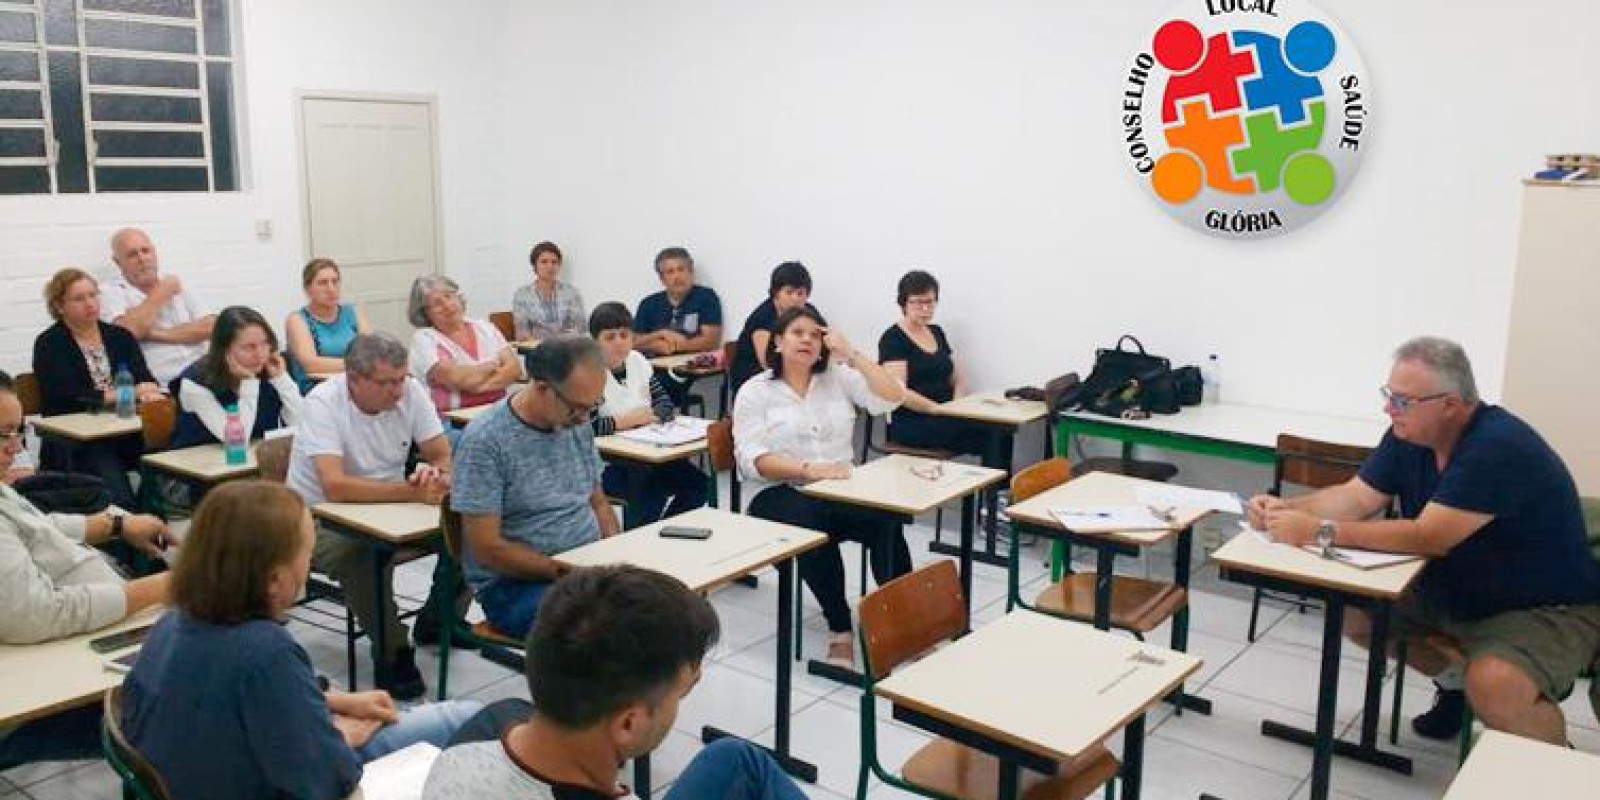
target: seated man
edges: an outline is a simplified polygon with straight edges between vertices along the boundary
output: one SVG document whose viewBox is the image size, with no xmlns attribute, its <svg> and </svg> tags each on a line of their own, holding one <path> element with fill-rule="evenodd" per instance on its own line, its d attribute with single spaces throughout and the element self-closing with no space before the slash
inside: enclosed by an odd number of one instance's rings
<svg viewBox="0 0 1600 800">
<path fill-rule="evenodd" d="M 681 353 L 696 353 L 715 350 L 721 345 L 722 311 L 719 297 L 713 289 L 695 283 L 694 262 L 688 251 L 681 247 L 668 247 L 659 252 L 655 260 L 655 268 L 664 289 L 646 297 L 639 304 L 633 322 L 633 329 L 636 334 L 635 347 L 650 357 Z M 663 385 L 675 405 L 681 407 L 687 395 L 689 382 L 668 378 Z"/>
<path fill-rule="evenodd" d="M 159 386 L 167 386 L 190 364 L 203 354 L 216 316 L 206 313 L 193 293 L 185 289 L 176 275 L 160 275 L 158 254 L 149 237 L 141 230 L 130 228 L 118 231 L 111 240 L 112 256 L 121 273 L 101 286 L 101 316 L 104 321 L 124 327 L 139 340 L 149 369 Z"/>
<path fill-rule="evenodd" d="M 305 399 L 292 450 L 287 482 L 311 507 L 321 502 L 420 502 L 438 505 L 449 490 L 451 452 L 427 389 L 409 377 L 407 349 L 387 333 L 357 335 L 345 355 L 346 371 L 321 383 Z M 400 700 L 418 699 L 427 691 L 391 596 L 375 609 L 373 550 L 361 541 L 326 530 L 318 530 L 313 566 L 341 582 L 347 603 L 366 631 L 385 625 L 385 652 L 373 654 L 377 686 Z M 437 640 L 438 615 L 429 607 L 417 622 L 417 640 L 424 644 Z M 404 470 L 414 443 L 423 461 L 409 477 Z"/>
<path fill-rule="evenodd" d="M 597 344 L 586 337 L 562 337 L 545 340 L 525 358 L 530 383 L 510 398 L 479 415 L 469 424 L 460 442 L 452 507 L 462 515 L 464 535 L 463 569 L 489 623 L 503 634 L 522 639 L 532 624 L 543 592 L 565 571 L 550 556 L 615 533 L 619 527 L 601 486 L 602 466 L 588 421 L 604 399 L 606 372 Z"/>
<path fill-rule="evenodd" d="M 433 764 L 422 794 L 428 800 L 491 798 L 536 800 L 618 798 L 627 793 L 614 782 L 620 761 L 651 753 L 671 731 L 681 701 L 698 681 L 704 657 L 719 635 L 719 623 L 711 604 L 670 576 L 636 567 L 618 565 L 584 569 L 569 574 L 549 590 L 528 644 L 527 677 L 534 709 L 529 720 L 506 731 L 499 740 L 450 747 Z M 718 739 L 700 751 L 666 792 L 666 800 L 800 800 L 805 797 L 768 754 L 742 739 Z"/>
<path fill-rule="evenodd" d="M 1411 666 L 1434 677 L 1440 689 L 1433 708 L 1412 721 L 1416 732 L 1430 738 L 1448 738 L 1458 733 L 1465 701 L 1490 728 L 1558 744 L 1567 743 L 1564 717 L 1557 704 L 1570 692 L 1577 675 L 1600 655 L 1600 565 L 1590 555 L 1574 481 L 1559 457 L 1533 429 L 1510 412 L 1480 401 L 1469 362 L 1459 344 L 1423 336 L 1399 347 L 1383 394 L 1391 428 L 1355 477 L 1345 484 L 1288 500 L 1260 495 L 1247 509 L 1252 523 L 1286 543 L 1335 543 L 1359 548 L 1424 555 L 1431 559 L 1413 590 L 1395 606 L 1395 631 L 1408 640 Z M 1369 620 L 1353 611 L 1345 631 L 1360 644 L 1367 644 Z M 1377 518 L 1397 497 L 1401 519 Z"/>
<path fill-rule="evenodd" d="M 16 645 L 46 642 L 93 631 L 122 620 L 168 599 L 167 573 L 125 581 L 92 546 L 116 537 L 154 556 L 171 537 L 162 521 L 150 515 L 135 516 L 43 514 L 4 483 L 0 483 L 0 644 Z M 0 727 L 0 770 L 32 761 L 92 758 L 99 754 L 99 703 L 11 728 Z M 23 410 L 7 376 L 0 372 L 0 475 L 8 471 L 22 447 Z"/>
</svg>

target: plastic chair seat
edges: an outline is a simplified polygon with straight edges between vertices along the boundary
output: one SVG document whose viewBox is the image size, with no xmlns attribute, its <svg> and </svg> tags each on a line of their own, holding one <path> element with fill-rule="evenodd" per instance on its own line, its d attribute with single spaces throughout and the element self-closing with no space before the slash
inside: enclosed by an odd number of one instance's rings
<svg viewBox="0 0 1600 800">
<path fill-rule="evenodd" d="M 1115 628 L 1143 633 L 1153 630 L 1187 603 L 1187 590 L 1174 584 L 1129 576 L 1113 576 L 1111 622 Z M 1041 610 L 1074 619 L 1092 621 L 1094 617 L 1096 575 L 1092 573 L 1072 573 L 1040 592 L 1035 602 Z"/>
<path fill-rule="evenodd" d="M 911 783 L 949 796 L 975 800 L 990 800 L 997 796 L 999 763 L 996 757 L 946 739 L 935 739 L 912 755 L 902 767 L 902 776 Z M 1019 783 L 1020 795 L 1023 800 L 1083 800 L 1117 775 L 1121 765 L 1116 757 L 1100 745 L 1096 745 L 1073 762 L 1064 765 L 1054 776 L 1022 769 Z"/>
<path fill-rule="evenodd" d="M 1072 474 L 1082 474 L 1088 472 L 1104 472 L 1124 475 L 1130 477 L 1160 482 L 1167 482 L 1178 473 L 1178 467 L 1169 463 L 1107 457 L 1087 459 L 1072 467 Z"/>
</svg>

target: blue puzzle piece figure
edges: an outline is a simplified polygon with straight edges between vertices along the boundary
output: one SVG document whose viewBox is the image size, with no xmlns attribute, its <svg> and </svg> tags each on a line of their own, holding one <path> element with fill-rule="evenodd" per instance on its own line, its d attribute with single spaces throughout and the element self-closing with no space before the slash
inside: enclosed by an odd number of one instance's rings
<svg viewBox="0 0 1600 800">
<path fill-rule="evenodd" d="M 1242 87 L 1246 102 L 1251 112 L 1258 112 L 1275 107 L 1283 125 L 1294 125 L 1306 120 L 1306 101 L 1322 97 L 1322 86 L 1318 78 L 1295 71 L 1285 62 L 1281 42 L 1277 37 L 1253 31 L 1234 31 L 1232 35 L 1236 46 L 1242 50 L 1247 47 L 1254 49 L 1258 76 L 1243 80 Z"/>
</svg>

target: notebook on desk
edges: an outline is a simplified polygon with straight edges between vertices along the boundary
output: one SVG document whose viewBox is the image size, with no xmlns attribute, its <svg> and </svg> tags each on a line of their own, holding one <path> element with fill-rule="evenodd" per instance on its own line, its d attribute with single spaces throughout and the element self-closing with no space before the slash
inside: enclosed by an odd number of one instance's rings
<svg viewBox="0 0 1600 800">
<path fill-rule="evenodd" d="M 708 420 L 692 417 L 677 417 L 668 422 L 652 424 L 618 432 L 616 436 L 657 446 L 668 447 L 686 444 L 706 438 L 707 430 L 712 423 Z"/>
</svg>

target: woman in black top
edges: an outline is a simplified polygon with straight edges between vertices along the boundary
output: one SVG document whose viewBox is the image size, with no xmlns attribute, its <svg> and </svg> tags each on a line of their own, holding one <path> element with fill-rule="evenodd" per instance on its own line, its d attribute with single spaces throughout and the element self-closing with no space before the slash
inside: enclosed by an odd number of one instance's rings
<svg viewBox="0 0 1600 800">
<path fill-rule="evenodd" d="M 127 368 L 135 383 L 136 400 L 143 402 L 163 397 L 148 368 L 137 340 L 125 328 L 101 322 L 98 284 L 88 273 L 72 267 L 58 271 L 44 287 L 45 306 L 55 322 L 35 339 L 32 367 L 40 388 L 42 414 L 46 416 L 104 409 L 116 403 L 115 377 L 119 369 Z M 77 472 L 100 477 L 116 505 L 133 509 L 134 497 L 126 472 L 135 468 L 142 451 L 142 436 L 135 434 L 91 442 L 76 442 L 54 439 L 44 440 L 41 461 L 44 469 Z"/>
<path fill-rule="evenodd" d="M 914 269 L 901 278 L 898 286 L 897 301 L 902 310 L 902 318 L 884 332 L 879 341 L 879 362 L 907 386 L 906 401 L 892 414 L 887 434 L 890 441 L 913 447 L 940 449 L 989 457 L 986 448 L 988 438 L 981 428 L 963 420 L 939 417 L 939 405 L 965 394 L 964 381 L 942 327 L 932 323 L 939 296 L 938 282 L 930 273 Z"/>
<path fill-rule="evenodd" d="M 747 317 L 737 341 L 734 359 L 728 374 L 731 385 L 730 397 L 734 396 L 745 381 L 767 369 L 766 354 L 772 326 L 781 313 L 793 307 L 807 306 L 813 283 L 808 271 L 799 261 L 789 261 L 778 265 L 771 274 L 768 297 Z"/>
</svg>

